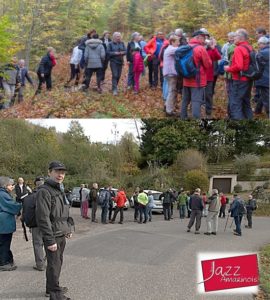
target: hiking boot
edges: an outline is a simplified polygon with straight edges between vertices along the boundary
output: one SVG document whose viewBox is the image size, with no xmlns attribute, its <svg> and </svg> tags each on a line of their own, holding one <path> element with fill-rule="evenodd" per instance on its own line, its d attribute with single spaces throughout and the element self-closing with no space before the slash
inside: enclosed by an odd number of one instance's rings
<svg viewBox="0 0 270 300">
<path fill-rule="evenodd" d="M 200 232 L 199 231 L 195 231 L 195 234 L 200 234 Z"/>
<path fill-rule="evenodd" d="M 123 224 L 123 222 L 118 222 L 118 224 Z"/>
<path fill-rule="evenodd" d="M 190 232 L 190 229 L 188 227 L 187 232 Z"/>
<path fill-rule="evenodd" d="M 109 220 L 109 223 L 114 224 L 115 222 L 111 220 L 110 222 Z"/>
<path fill-rule="evenodd" d="M 63 295 L 67 293 L 68 292 L 68 288 L 66 287 L 60 287 L 61 290 Z M 50 297 L 50 292 L 46 291 L 45 296 L 46 297 Z M 64 296 L 63 300 L 64 299 L 71 299 Z"/>
<path fill-rule="evenodd" d="M 10 263 L 2 266 L 0 266 L 0 271 L 12 271 L 17 269 L 17 266 L 13 264 Z"/>
<path fill-rule="evenodd" d="M 211 233 L 207 232 L 203 233 L 206 235 L 211 235 Z"/>
<path fill-rule="evenodd" d="M 241 234 L 236 232 L 234 232 L 234 235 L 239 236 L 241 236 Z"/>
<path fill-rule="evenodd" d="M 117 96 L 118 94 L 117 90 L 114 90 L 113 92 L 113 96 Z"/>
<path fill-rule="evenodd" d="M 245 224 L 245 228 L 251 229 L 253 227 L 246 225 Z"/>
<path fill-rule="evenodd" d="M 33 270 L 34 269 L 38 271 L 44 271 L 45 269 L 45 267 L 43 266 L 39 267 L 37 266 L 33 266 Z"/>
<path fill-rule="evenodd" d="M 211 232 L 212 235 L 216 235 L 218 233 L 214 232 Z"/>
</svg>

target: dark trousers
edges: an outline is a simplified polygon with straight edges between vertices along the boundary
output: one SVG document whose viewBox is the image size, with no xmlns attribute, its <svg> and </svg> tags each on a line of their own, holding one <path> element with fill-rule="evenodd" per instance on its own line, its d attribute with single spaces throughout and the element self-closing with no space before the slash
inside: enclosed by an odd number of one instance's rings
<svg viewBox="0 0 270 300">
<path fill-rule="evenodd" d="M 256 87 L 256 93 L 255 97 L 256 105 L 255 113 L 262 113 L 263 109 L 264 108 L 267 115 L 269 118 L 269 88 L 267 87 Z"/>
<path fill-rule="evenodd" d="M 208 80 L 205 90 L 205 105 L 206 115 L 211 118 L 213 106 L 213 82 L 209 81 Z"/>
<path fill-rule="evenodd" d="M 171 203 L 163 203 L 163 209 L 164 219 L 166 220 L 170 220 L 171 218 Z"/>
<path fill-rule="evenodd" d="M 102 68 L 94 68 L 96 69 L 87 68 L 85 71 L 85 84 L 86 88 L 90 88 L 89 87 L 93 73 L 96 73 L 96 77 L 98 89 L 99 88 L 101 87 L 101 82 L 103 73 Z"/>
<path fill-rule="evenodd" d="M 191 87 L 184 87 L 183 90 L 183 96 L 182 100 L 181 113 L 180 117 L 184 120 L 188 118 L 188 114 L 187 112 L 188 106 L 191 102 L 192 108 L 192 117 L 196 119 L 200 119 L 201 117 L 201 105 L 204 103 L 205 89 L 204 87 L 197 87 L 199 88 Z"/>
<path fill-rule="evenodd" d="M 158 58 L 154 56 L 152 60 L 153 61 L 150 61 L 148 65 L 149 73 L 149 83 L 150 87 L 157 87 L 158 85 L 158 81 L 160 76 L 160 80 L 161 88 L 163 85 L 163 75 L 162 68 L 160 68 L 160 62 Z"/>
<path fill-rule="evenodd" d="M 119 211 L 120 211 L 120 222 L 123 222 L 124 218 L 124 214 L 123 213 L 124 209 L 123 207 L 119 208 L 121 207 L 116 207 L 116 209 L 115 209 L 113 217 L 112 222 L 114 222 Z"/>
<path fill-rule="evenodd" d="M 92 221 L 93 223 L 96 219 L 97 204 L 97 202 L 96 201 L 92 201 L 92 210 L 91 215 Z"/>
<path fill-rule="evenodd" d="M 134 203 L 134 220 L 137 220 L 138 219 L 139 211 L 139 207 L 138 203 Z"/>
<path fill-rule="evenodd" d="M 190 220 L 188 226 L 189 230 L 193 225 L 196 218 L 195 230 L 198 231 L 199 231 L 201 225 L 202 211 L 200 210 L 192 210 L 191 213 Z"/>
<path fill-rule="evenodd" d="M 236 120 L 252 119 L 253 117 L 253 113 L 251 107 L 251 98 L 252 82 L 250 81 L 245 81 L 233 80 L 232 95 L 232 99 L 230 109 L 230 115 L 231 119 Z"/>
<path fill-rule="evenodd" d="M 228 99 L 227 112 L 229 118 L 231 118 L 231 111 L 230 111 L 232 100 L 232 96 L 233 84 L 233 80 L 229 79 L 226 79 L 225 82 L 226 86 L 226 90 Z"/>
<path fill-rule="evenodd" d="M 147 214 L 147 207 L 142 205 L 140 205 L 139 208 L 140 218 L 140 222 L 141 222 L 143 221 L 143 217 L 144 217 L 144 222 L 146 223 L 148 219 Z"/>
<path fill-rule="evenodd" d="M 252 213 L 254 212 L 250 211 L 247 211 L 247 215 L 248 227 L 252 228 Z"/>
<path fill-rule="evenodd" d="M 110 64 L 112 75 L 112 89 L 113 91 L 117 91 L 118 84 L 120 80 L 122 72 L 122 64 L 119 64 L 111 61 Z"/>
<path fill-rule="evenodd" d="M 69 83 L 73 80 L 75 79 L 75 85 L 78 85 L 80 76 L 80 70 L 79 66 L 76 68 L 75 64 L 70 64 L 70 78 L 68 82 Z"/>
<path fill-rule="evenodd" d="M 171 203 L 171 208 L 170 206 L 171 210 L 171 218 L 173 215 L 173 211 L 174 205 L 175 204 Z"/>
<path fill-rule="evenodd" d="M 45 247 L 47 259 L 46 280 L 46 292 L 50 293 L 50 300 L 61 300 L 63 297 L 61 289 L 59 285 L 59 281 L 61 270 L 61 269 L 63 262 L 63 254 L 65 247 L 66 243 L 66 239 L 63 235 L 62 237 L 57 237 L 56 239 L 57 247 L 57 251 L 53 252 L 49 250 Z"/>
<path fill-rule="evenodd" d="M 134 76 L 133 67 L 133 63 L 131 63 L 129 64 L 128 75 L 128 81 L 127 83 L 129 87 L 134 87 L 135 83 L 134 82 Z"/>
<path fill-rule="evenodd" d="M 241 235 L 241 227 L 242 215 L 240 216 L 235 216 L 234 219 L 236 227 L 236 232 Z"/>
<path fill-rule="evenodd" d="M 222 204 L 224 205 L 221 205 L 219 215 L 219 217 L 223 216 L 221 217 L 225 218 L 225 214 L 226 204 Z"/>
<path fill-rule="evenodd" d="M 106 71 L 108 67 L 108 63 L 109 61 L 107 57 L 106 58 L 103 64 L 102 72 L 101 81 L 104 81 L 105 79 L 105 77 Z"/>
<path fill-rule="evenodd" d="M 51 74 L 44 75 L 44 78 L 43 76 L 42 78 L 40 73 L 37 73 L 39 81 L 37 92 L 40 92 L 42 88 L 42 86 L 45 82 L 46 84 L 46 88 L 47 90 L 51 90 L 52 88 L 52 83 Z"/>
<path fill-rule="evenodd" d="M 108 207 L 106 206 L 104 207 L 102 207 L 101 217 L 101 221 L 102 223 L 106 223 L 107 221 Z"/>
<path fill-rule="evenodd" d="M 8 233 L 10 234 L 0 234 L 0 266 L 2 266 L 13 263 L 13 255 L 10 249 L 12 238 L 13 233 Z"/>
<path fill-rule="evenodd" d="M 111 220 L 113 211 L 113 207 L 114 206 L 110 205 L 108 211 L 109 209 L 109 217 L 108 215 L 109 220 Z"/>
</svg>

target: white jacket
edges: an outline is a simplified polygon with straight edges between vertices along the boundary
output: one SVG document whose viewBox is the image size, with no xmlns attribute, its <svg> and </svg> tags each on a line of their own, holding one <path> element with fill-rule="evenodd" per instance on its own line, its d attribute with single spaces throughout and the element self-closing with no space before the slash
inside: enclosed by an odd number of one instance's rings
<svg viewBox="0 0 270 300">
<path fill-rule="evenodd" d="M 83 51 L 78 48 L 78 46 L 76 46 L 73 50 L 73 52 L 70 60 L 70 64 L 79 65 L 80 62 L 83 54 Z"/>
</svg>

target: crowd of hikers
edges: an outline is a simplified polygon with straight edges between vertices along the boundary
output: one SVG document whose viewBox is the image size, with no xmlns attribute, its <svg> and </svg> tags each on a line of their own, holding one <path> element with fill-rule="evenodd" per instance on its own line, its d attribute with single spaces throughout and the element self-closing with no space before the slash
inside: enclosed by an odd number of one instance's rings
<svg viewBox="0 0 270 300">
<path fill-rule="evenodd" d="M 227 117 L 234 120 L 253 119 L 253 113 L 260 114 L 264 111 L 269 117 L 269 36 L 264 28 L 257 28 L 256 33 L 258 51 L 255 51 L 249 42 L 248 32 L 244 29 L 239 29 L 235 32 L 228 33 L 228 41 L 223 45 L 219 45 L 216 39 L 205 28 L 201 28 L 189 36 L 181 29 L 177 29 L 166 37 L 163 32 L 158 32 L 147 41 L 138 32 L 134 32 L 126 46 L 122 39 L 121 33 L 115 31 L 112 35 L 106 30 L 100 38 L 94 29 L 77 41 L 72 50 L 70 61 L 70 76 L 65 85 L 66 87 L 77 86 L 84 91 L 88 90 L 93 74 L 96 73 L 97 92 L 102 94 L 102 87 L 104 83 L 106 71 L 110 64 L 112 79 L 112 92 L 115 97 L 119 92 L 119 85 L 125 60 L 126 59 L 128 66 L 128 74 L 125 82 L 127 90 L 132 90 L 136 94 L 140 92 L 140 80 L 148 68 L 149 87 L 155 89 L 160 86 L 163 92 L 164 110 L 167 116 L 176 116 L 178 98 L 181 94 L 181 101 L 180 118 L 184 120 L 188 118 L 188 110 L 190 106 L 192 118 L 202 118 L 202 111 L 205 110 L 204 117 L 213 118 L 213 98 L 218 77 L 223 75 L 225 84 L 225 92 L 227 96 Z M 24 61 L 14 58 L 10 63 L 2 67 L 1 76 L 1 85 L 5 92 L 5 101 L 3 101 L 2 108 L 7 108 L 14 104 L 17 97 L 19 102 L 23 101 L 23 92 L 27 81 L 32 85 L 34 85 Z M 38 83 L 36 94 L 40 93 L 45 83 L 47 90 L 52 90 L 52 69 L 57 63 L 55 50 L 49 46 L 37 69 Z M 254 113 L 251 106 L 252 95 L 256 105 Z"/>
</svg>

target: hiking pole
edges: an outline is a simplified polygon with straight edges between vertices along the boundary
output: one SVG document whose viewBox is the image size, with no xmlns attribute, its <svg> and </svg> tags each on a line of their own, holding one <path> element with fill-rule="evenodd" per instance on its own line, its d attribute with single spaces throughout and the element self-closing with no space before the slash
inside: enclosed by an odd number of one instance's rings
<svg viewBox="0 0 270 300">
<path fill-rule="evenodd" d="M 21 222 L 23 230 L 24 236 L 26 241 L 29 241 L 28 238 L 26 229 L 25 224 L 23 220 L 21 220 Z"/>
<path fill-rule="evenodd" d="M 227 227 L 229 216 L 229 214 L 228 214 L 225 226 L 224 231 L 225 232 Z"/>
</svg>

